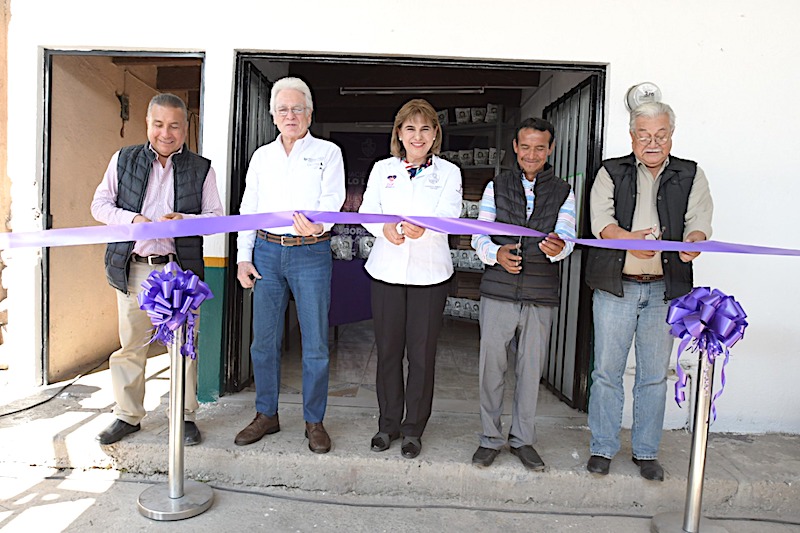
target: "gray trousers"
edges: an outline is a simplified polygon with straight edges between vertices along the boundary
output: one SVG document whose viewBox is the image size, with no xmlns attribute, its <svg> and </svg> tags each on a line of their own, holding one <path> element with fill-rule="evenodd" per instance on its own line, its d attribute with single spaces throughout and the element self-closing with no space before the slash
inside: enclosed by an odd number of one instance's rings
<svg viewBox="0 0 800 533">
<path fill-rule="evenodd" d="M 481 335 L 479 372 L 481 429 L 480 446 L 498 450 L 507 443 L 513 448 L 534 444 L 536 440 L 534 423 L 538 397 L 539 384 L 544 367 L 555 307 L 540 306 L 526 303 L 502 301 L 481 296 L 480 315 L 480 325 Z M 505 384 L 505 376 L 508 366 L 509 348 L 516 336 L 515 366 L 516 382 L 512 413 L 512 421 L 507 442 L 503 434 L 501 421 Z"/>
</svg>

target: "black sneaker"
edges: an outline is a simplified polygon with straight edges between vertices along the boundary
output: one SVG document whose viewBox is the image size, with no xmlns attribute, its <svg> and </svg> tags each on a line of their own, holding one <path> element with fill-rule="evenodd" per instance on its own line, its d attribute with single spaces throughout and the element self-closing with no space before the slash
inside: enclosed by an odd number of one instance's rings
<svg viewBox="0 0 800 533">
<path fill-rule="evenodd" d="M 487 448 L 480 446 L 472 456 L 472 464 L 477 466 L 484 467 L 488 467 L 494 462 L 495 458 L 499 455 L 500 451 L 496 449 Z"/>
<path fill-rule="evenodd" d="M 511 448 L 511 453 L 519 458 L 523 465 L 528 469 L 534 471 L 543 471 L 545 468 L 545 464 L 539 455 L 533 447 L 529 445 L 524 445 L 517 448 Z"/>
<path fill-rule="evenodd" d="M 609 471 L 611 459 L 596 455 L 592 455 L 587 463 L 587 469 L 589 472 L 601 475 L 607 475 Z"/>
<path fill-rule="evenodd" d="M 635 464 L 639 466 L 641 476 L 646 479 L 661 482 L 664 478 L 664 473 L 663 468 L 657 460 L 640 460 L 634 457 L 632 459 Z"/>
</svg>

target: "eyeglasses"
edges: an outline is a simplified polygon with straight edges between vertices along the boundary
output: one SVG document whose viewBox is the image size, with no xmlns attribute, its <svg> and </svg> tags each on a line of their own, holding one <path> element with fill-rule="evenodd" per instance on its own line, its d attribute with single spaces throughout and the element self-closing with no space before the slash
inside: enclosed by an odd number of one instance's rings
<svg viewBox="0 0 800 533">
<path fill-rule="evenodd" d="M 655 142 L 657 145 L 662 146 L 669 142 L 671 135 L 662 135 L 664 136 L 646 137 L 636 137 L 636 141 L 640 144 L 644 146 L 648 146 L 651 142 Z"/>
<path fill-rule="evenodd" d="M 283 117 L 285 117 L 290 113 L 294 115 L 300 115 L 304 113 L 307 108 L 304 106 L 296 106 L 291 108 L 281 107 L 276 110 L 277 114 Z"/>
</svg>

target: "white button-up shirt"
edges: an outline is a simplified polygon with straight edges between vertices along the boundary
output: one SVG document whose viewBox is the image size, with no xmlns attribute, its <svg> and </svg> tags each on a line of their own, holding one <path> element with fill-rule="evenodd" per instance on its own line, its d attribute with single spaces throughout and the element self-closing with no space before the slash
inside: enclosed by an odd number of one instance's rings
<svg viewBox="0 0 800 533">
<path fill-rule="evenodd" d="M 290 153 L 286 154 L 280 134 L 276 140 L 257 149 L 252 156 L 247 172 L 245 189 L 240 208 L 240 214 L 251 214 L 286 211 L 311 210 L 338 212 L 343 204 L 345 197 L 345 184 L 344 167 L 341 150 L 331 142 L 315 138 L 308 132 L 304 137 L 296 141 Z M 252 253 L 256 236 L 255 230 L 239 231 L 237 241 L 237 262 L 252 261 Z M 273 234 L 296 234 L 290 225 L 281 227 L 263 228 Z M 324 223 L 325 231 L 331 230 L 333 223 Z"/>
<path fill-rule="evenodd" d="M 365 213 L 459 218 L 462 202 L 462 176 L 458 167 L 434 155 L 433 163 L 411 179 L 402 158 L 393 157 L 376 162 L 370 174 L 359 212 Z M 454 273 L 447 235 L 427 229 L 419 239 L 406 238 L 400 246 L 390 243 L 383 234 L 383 223 L 362 225 L 377 238 L 365 266 L 368 273 L 374 278 L 388 283 L 412 285 L 431 285 L 445 281 Z"/>
</svg>

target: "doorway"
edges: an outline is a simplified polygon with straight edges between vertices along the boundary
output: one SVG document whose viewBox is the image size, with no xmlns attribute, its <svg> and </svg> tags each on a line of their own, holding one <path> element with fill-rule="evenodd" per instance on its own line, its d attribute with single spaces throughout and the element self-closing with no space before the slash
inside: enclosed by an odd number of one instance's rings
<svg viewBox="0 0 800 533">
<path fill-rule="evenodd" d="M 364 155 L 351 153 L 363 145 L 361 138 L 388 138 L 395 113 L 406 100 L 416 97 L 426 98 L 440 113 L 444 134 L 450 144 L 444 157 L 455 158 L 470 155 L 470 162 L 463 162 L 465 200 L 478 201 L 485 185 L 499 169 L 514 163 L 511 142 L 514 126 L 521 116 L 543 116 L 545 108 L 578 84 L 589 80 L 592 114 L 579 117 L 592 123 L 587 129 L 557 134 L 558 141 L 574 149 L 578 142 L 585 144 L 587 157 L 581 196 L 587 214 L 588 188 L 600 164 L 605 76 L 605 66 L 589 65 L 408 58 L 388 58 L 239 53 L 237 63 L 233 129 L 233 151 L 228 210 L 232 214 L 238 213 L 249 157 L 256 148 L 276 137 L 267 109 L 270 85 L 283 76 L 296 76 L 308 82 L 314 98 L 312 134 L 338 143 L 343 148 L 348 184 L 364 186 L 367 172 L 351 171 L 349 161 Z M 572 366 L 574 370 L 567 379 L 563 372 L 547 374 L 549 385 L 562 401 L 577 409 L 586 409 L 585 384 L 589 373 L 591 320 L 586 321 L 585 299 L 566 298 L 569 312 L 560 314 L 555 335 L 553 366 Z M 226 391 L 235 392 L 249 385 L 250 304 L 248 294 L 237 283 L 235 264 L 227 271 L 224 337 Z M 448 316 L 447 323 L 459 322 L 456 338 L 470 338 L 477 344 L 477 321 L 467 316 Z M 476 276 L 457 274 L 452 297 L 476 298 Z M 568 267 L 564 291 L 576 295 L 584 291 L 579 258 Z M 236 234 L 228 235 L 228 258 L 236 258 Z M 388 147 L 369 139 L 367 145 L 377 145 L 376 160 L 388 155 Z M 466 250 L 469 238 L 455 238 L 450 247 Z M 487 154 L 496 149 L 494 161 L 475 160 L 483 149 Z M 500 116 L 487 122 L 486 113 L 500 112 Z M 350 193 L 348 188 L 347 210 L 353 210 Z M 586 236 L 584 227 L 577 228 L 580 237 Z"/>
<path fill-rule="evenodd" d="M 122 147 L 146 142 L 145 115 L 149 101 L 157 92 L 172 92 L 185 100 L 190 116 L 190 126 L 187 142 L 193 151 L 199 151 L 203 54 L 194 53 L 168 54 L 120 52 L 49 51 L 45 52 L 45 82 L 43 163 L 44 169 L 42 212 L 48 229 L 98 225 L 89 212 L 92 198 L 113 153 Z M 119 345 L 115 291 L 107 283 L 104 268 L 104 244 L 43 248 L 42 308 L 43 312 L 42 382 L 49 383 L 69 379 L 101 364 Z"/>
</svg>

